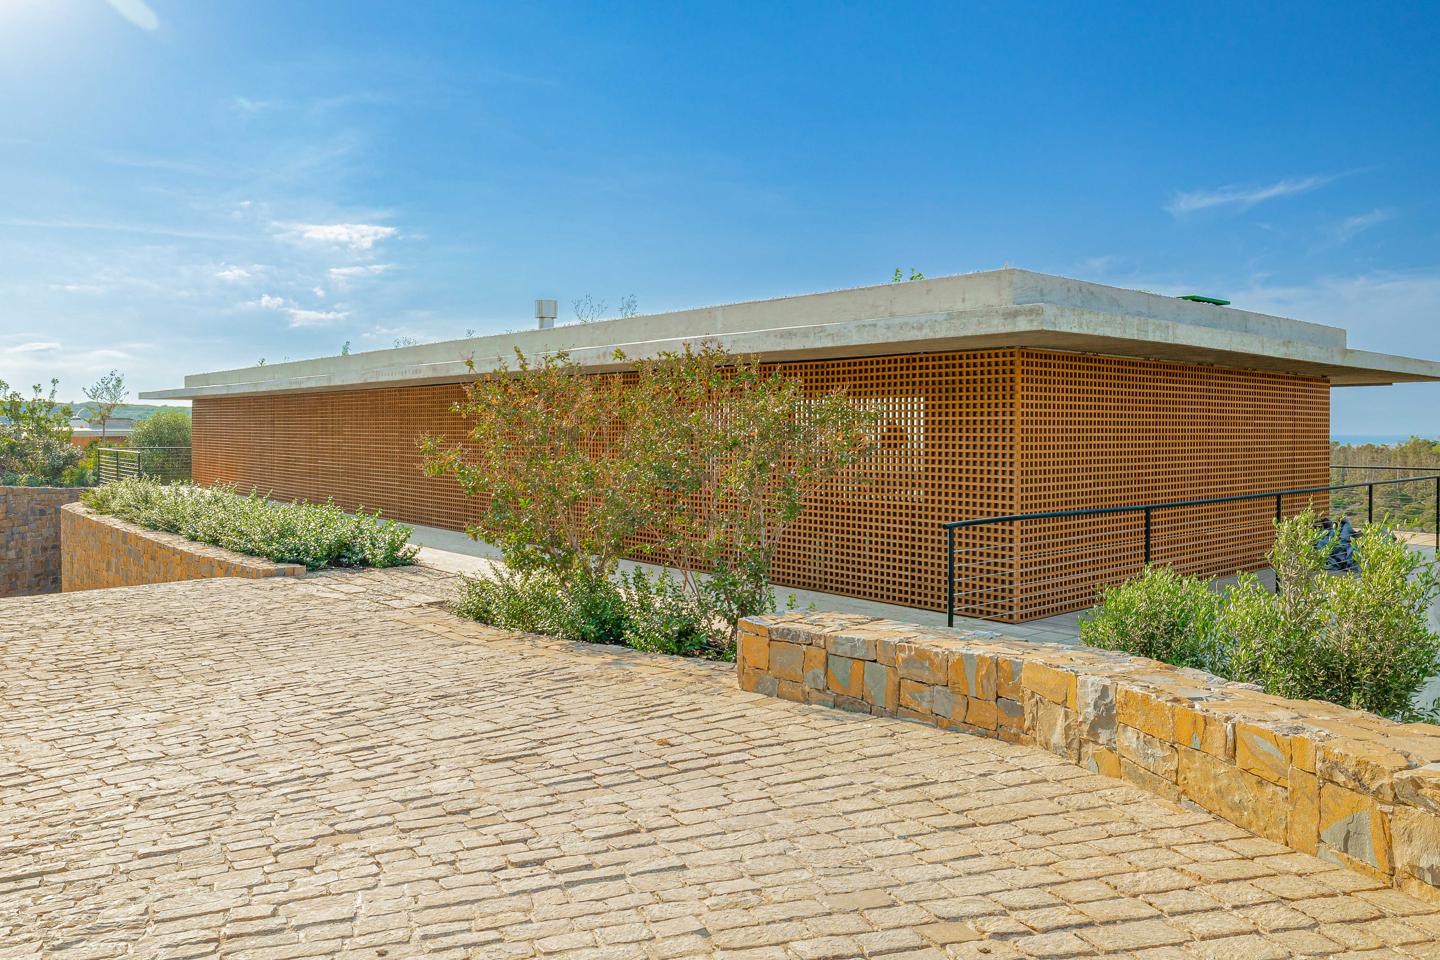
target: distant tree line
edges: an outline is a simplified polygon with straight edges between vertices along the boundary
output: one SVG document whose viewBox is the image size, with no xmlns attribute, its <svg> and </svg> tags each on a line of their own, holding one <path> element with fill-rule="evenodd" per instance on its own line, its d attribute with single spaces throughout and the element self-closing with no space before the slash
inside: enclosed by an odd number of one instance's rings
<svg viewBox="0 0 1440 960">
<path fill-rule="evenodd" d="M 1346 444 L 1331 442 L 1331 484 L 1344 484 L 1393 479 L 1411 474 L 1418 475 L 1440 474 L 1440 441 L 1413 437 L 1401 444 Z M 1431 480 L 1375 486 L 1375 520 L 1387 519 L 1399 529 L 1433 532 L 1435 521 L 1435 482 Z M 1364 521 L 1368 513 L 1367 491 L 1364 487 L 1333 492 L 1331 498 L 1332 514 L 1347 514 L 1354 520 Z M 1407 470 L 1365 469 L 1378 466 L 1411 468 Z"/>
</svg>

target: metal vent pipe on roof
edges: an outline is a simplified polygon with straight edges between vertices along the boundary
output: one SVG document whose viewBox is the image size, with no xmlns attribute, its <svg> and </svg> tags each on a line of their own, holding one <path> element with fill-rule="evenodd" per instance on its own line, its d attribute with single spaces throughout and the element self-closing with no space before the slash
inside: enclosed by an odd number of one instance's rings
<svg viewBox="0 0 1440 960">
<path fill-rule="evenodd" d="M 535 316 L 538 322 L 538 329 L 552 329 L 557 315 L 557 301 L 553 299 L 535 299 Z"/>
</svg>

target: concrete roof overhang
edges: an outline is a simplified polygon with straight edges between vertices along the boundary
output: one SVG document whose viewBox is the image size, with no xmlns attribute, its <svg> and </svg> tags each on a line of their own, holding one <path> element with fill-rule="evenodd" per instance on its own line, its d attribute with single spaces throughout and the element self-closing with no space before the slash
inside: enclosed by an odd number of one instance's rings
<svg viewBox="0 0 1440 960">
<path fill-rule="evenodd" d="M 648 357 L 686 344 L 712 340 L 730 351 L 776 362 L 1018 347 L 1196 363 L 1225 368 L 1283 372 L 1325 378 L 1338 387 L 1440 380 L 1440 362 L 1349 349 L 1341 328 L 1006 268 L 997 271 L 525 331 L 355 354 L 188 375 L 183 388 L 142 393 L 144 399 L 177 399 L 295 393 L 461 382 L 473 378 L 466 359 L 481 373 L 513 361 L 517 347 L 530 357 L 565 351 L 575 360 L 596 372 L 622 367 L 613 357 L 617 348 L 630 357 Z"/>
</svg>

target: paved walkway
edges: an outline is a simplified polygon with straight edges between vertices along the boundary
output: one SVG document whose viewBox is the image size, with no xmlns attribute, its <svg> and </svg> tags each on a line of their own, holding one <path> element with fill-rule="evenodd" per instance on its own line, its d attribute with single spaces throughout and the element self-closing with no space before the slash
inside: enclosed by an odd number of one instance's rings
<svg viewBox="0 0 1440 960">
<path fill-rule="evenodd" d="M 429 602 L 449 589 L 435 572 L 416 571 L 293 581 L 205 581 L 0 601 L 0 958 L 564 957 L 569 958 L 1035 958 L 1097 955 L 1134 958 L 1440 957 L 1440 910 L 1197 813 L 1167 805 L 1038 750 L 749 695 L 737 691 L 729 667 L 537 640 L 463 623 Z"/>
</svg>

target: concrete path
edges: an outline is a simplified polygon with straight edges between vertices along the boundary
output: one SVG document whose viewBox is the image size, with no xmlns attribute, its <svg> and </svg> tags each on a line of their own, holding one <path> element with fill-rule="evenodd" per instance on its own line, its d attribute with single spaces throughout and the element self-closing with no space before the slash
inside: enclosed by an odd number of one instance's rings
<svg viewBox="0 0 1440 960">
<path fill-rule="evenodd" d="M 741 693 L 728 666 L 553 642 L 476 626 L 432 605 L 454 586 L 441 572 L 414 570 L 282 581 L 213 580 L 0 601 L 0 958 L 588 958 L 783 960 L 1105 957 L 1147 958 L 1440 957 L 1440 910 L 1337 867 L 1258 839 L 1209 815 L 1179 808 L 1035 749 Z"/>
</svg>

